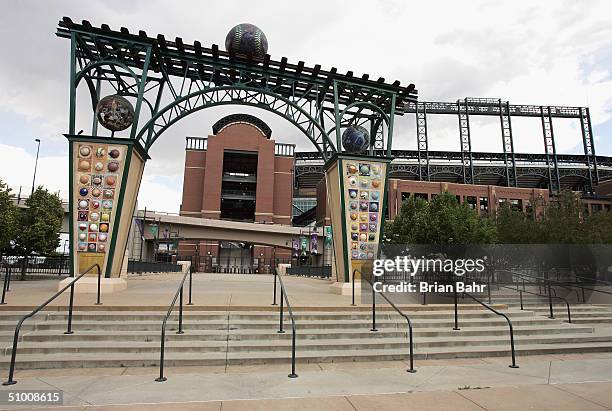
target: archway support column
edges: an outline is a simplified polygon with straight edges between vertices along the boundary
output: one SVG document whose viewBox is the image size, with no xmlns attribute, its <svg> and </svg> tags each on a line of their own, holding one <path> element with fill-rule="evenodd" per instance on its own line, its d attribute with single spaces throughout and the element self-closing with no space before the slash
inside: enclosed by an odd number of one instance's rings
<svg viewBox="0 0 612 411">
<path fill-rule="evenodd" d="M 384 211 L 386 206 L 388 167 L 391 159 L 356 155 L 338 154 L 327 163 L 325 173 L 328 201 L 332 223 L 334 256 L 336 272 L 336 282 L 332 288 L 333 293 L 350 294 L 353 269 L 359 269 L 365 264 L 371 263 L 378 255 L 380 242 L 383 235 Z"/>
<path fill-rule="evenodd" d="M 70 183 L 69 204 L 71 216 L 70 238 L 71 242 L 70 258 L 74 274 L 79 273 L 92 264 L 97 263 L 102 267 L 105 283 L 115 290 L 119 284 L 117 280 L 126 274 L 127 261 L 125 257 L 131 222 L 146 161 L 149 157 L 136 140 L 76 135 L 66 135 L 69 142 L 70 174 Z"/>
</svg>

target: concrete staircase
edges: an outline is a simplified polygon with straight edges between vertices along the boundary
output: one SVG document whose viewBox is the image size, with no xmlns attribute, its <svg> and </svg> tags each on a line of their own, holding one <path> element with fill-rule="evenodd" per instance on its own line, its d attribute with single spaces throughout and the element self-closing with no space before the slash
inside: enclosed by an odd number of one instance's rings
<svg viewBox="0 0 612 411">
<path fill-rule="evenodd" d="M 160 328 L 163 311 L 120 311 L 118 307 L 104 307 L 110 311 L 75 311 L 73 319 L 73 335 L 64 335 L 68 313 L 61 311 L 46 311 L 28 321 L 22 330 L 17 359 L 17 369 L 42 368 L 117 367 L 156 366 L 159 360 Z M 285 334 L 278 334 L 278 309 L 260 310 L 208 311 L 189 310 L 184 313 L 184 335 L 176 335 L 177 315 L 173 315 L 168 323 L 166 353 L 166 366 L 196 366 L 238 364 L 289 363 L 291 354 L 291 329 L 289 317 L 285 312 Z M 377 316 L 377 332 L 371 332 L 371 314 L 367 307 L 350 311 L 328 308 L 295 311 L 298 362 L 316 362 L 406 360 L 408 353 L 406 321 L 396 313 L 380 307 Z M 504 319 L 487 310 L 479 309 L 475 306 L 463 307 L 459 314 L 460 331 L 454 331 L 452 305 L 439 305 L 412 308 L 406 311 L 413 321 L 416 360 L 446 358 L 509 356 L 508 326 Z M 548 319 L 537 310 L 521 310 L 499 306 L 513 321 L 518 359 L 523 355 L 538 354 L 612 351 L 612 334 L 598 332 L 590 325 L 564 323 L 562 317 Z M 14 326 L 23 313 L 4 311 L 0 317 L 0 342 L 3 348 L 0 364 L 5 368 L 9 365 Z"/>
<path fill-rule="evenodd" d="M 570 304 L 570 308 L 573 324 L 581 324 L 594 325 L 606 327 L 608 326 L 612 327 L 612 306 L 577 303 L 575 293 L 565 297 Z M 548 297 L 523 293 L 523 308 L 534 313 L 535 315 L 548 317 L 550 313 Z M 520 297 L 518 292 L 514 292 L 510 290 L 501 290 L 492 293 L 491 298 L 492 303 L 497 304 L 506 304 L 510 310 L 520 310 Z M 553 298 L 553 314 L 555 318 L 563 321 L 567 321 L 567 305 L 560 299 Z M 486 295 L 481 295 L 482 301 L 488 302 Z"/>
</svg>

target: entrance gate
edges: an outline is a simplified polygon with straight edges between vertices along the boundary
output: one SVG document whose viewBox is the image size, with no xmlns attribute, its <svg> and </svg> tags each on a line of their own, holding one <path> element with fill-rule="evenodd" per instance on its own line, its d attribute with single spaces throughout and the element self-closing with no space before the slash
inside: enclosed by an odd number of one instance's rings
<svg viewBox="0 0 612 411">
<path fill-rule="evenodd" d="M 391 159 L 394 117 L 403 113 L 408 104 L 416 102 L 417 93 L 413 84 L 402 88 L 399 81 L 387 83 L 383 77 L 372 81 L 367 74 L 357 77 L 351 71 L 340 75 L 335 67 L 324 71 L 319 64 L 308 68 L 302 60 L 293 65 L 284 57 L 277 61 L 266 55 L 262 60 L 226 53 L 213 44 L 209 49 L 197 41 L 187 45 L 180 37 L 170 42 L 162 34 L 150 38 L 145 32 L 131 33 L 125 28 L 113 31 L 106 24 L 94 28 L 87 20 L 77 24 L 65 16 L 58 24 L 57 36 L 70 39 L 69 127 L 68 131 L 70 166 L 71 270 L 73 274 L 96 262 L 102 264 L 105 277 L 119 277 L 124 259 L 129 227 L 149 149 L 168 128 L 190 114 L 209 107 L 234 104 L 255 107 L 275 113 L 295 125 L 312 143 L 326 162 L 326 176 L 332 220 L 337 279 L 346 282 L 350 279 L 351 268 L 375 256 L 380 237 L 386 194 L 387 165 Z M 103 96 L 110 95 L 126 98 L 133 105 L 124 112 L 130 123 L 111 132 L 98 127 L 96 109 Z M 358 126 L 366 128 L 371 140 L 365 151 L 348 152 L 343 149 L 342 130 Z M 121 98 L 111 97 L 109 105 L 121 103 Z M 78 100 L 77 91 L 85 91 L 86 99 Z M 91 129 L 88 136 L 81 129 Z"/>
</svg>

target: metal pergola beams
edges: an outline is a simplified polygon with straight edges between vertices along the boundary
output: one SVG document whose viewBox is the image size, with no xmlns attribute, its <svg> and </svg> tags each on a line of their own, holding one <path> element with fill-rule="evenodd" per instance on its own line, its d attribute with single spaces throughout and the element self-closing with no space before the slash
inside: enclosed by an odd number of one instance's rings
<svg viewBox="0 0 612 411">
<path fill-rule="evenodd" d="M 414 83 L 402 88 L 398 80 L 391 84 L 385 82 L 382 78 L 375 82 L 368 79 L 370 76 L 354 77 L 350 71 L 345 75 L 339 74 L 334 70 L 329 71 L 321 70 L 321 65 L 315 65 L 314 68 L 306 67 L 304 63 L 290 64 L 284 56 L 280 61 L 271 60 L 268 55 L 262 63 L 239 58 L 219 49 L 216 44 L 209 48 L 202 47 L 198 41 L 194 45 L 183 43 L 181 38 L 177 37 L 174 42 L 166 40 L 160 33 L 156 38 L 148 37 L 144 31 L 140 31 L 139 35 L 131 34 L 124 28 L 119 32 L 110 30 L 107 25 L 102 25 L 105 29 L 92 27 L 85 19 L 82 24 L 75 23 L 65 16 L 59 23 L 57 34 L 60 37 L 70 38 L 70 33 L 76 31 L 92 36 L 101 35 L 110 40 L 109 35 L 113 35 L 113 40 L 130 41 L 149 44 L 155 49 L 156 58 L 151 64 L 151 70 L 158 72 L 164 71 L 170 75 L 183 76 L 183 63 L 190 61 L 201 64 L 205 73 L 210 74 L 216 69 L 226 73 L 234 69 L 243 69 L 255 76 L 265 75 L 275 80 L 280 80 L 279 84 L 288 78 L 297 81 L 295 87 L 303 91 L 315 84 L 322 86 L 330 84 L 329 79 L 335 79 L 368 89 L 375 89 L 384 92 L 396 93 L 398 97 L 396 104 L 399 110 L 411 100 L 416 100 L 416 91 Z M 142 50 L 130 51 L 130 56 L 124 55 L 123 59 L 130 66 L 142 68 L 146 57 Z M 355 90 L 349 90 L 341 94 L 340 102 L 351 102 L 351 93 Z M 97 53 L 101 50 L 93 44 L 88 43 L 88 52 Z M 328 93 L 324 98 L 333 103 Z M 115 43 L 104 42 L 105 44 L 115 46 Z M 372 101 L 381 96 L 373 95 Z M 119 52 L 125 49 L 119 48 Z"/>
<path fill-rule="evenodd" d="M 207 49 L 197 42 L 189 44 L 177 37 L 173 42 L 162 36 L 150 37 L 143 31 L 133 35 L 125 28 L 113 32 L 106 24 L 96 29 L 87 20 L 79 24 L 66 17 L 58 23 L 57 36 L 72 40 L 73 82 L 70 87 L 76 88 L 79 76 L 84 77 L 91 90 L 94 75 L 99 77 L 95 81 L 110 82 L 116 93 L 136 98 L 136 121 L 143 102 L 150 108 L 150 120 L 132 127 L 130 138 L 139 140 L 146 151 L 166 129 L 185 116 L 204 108 L 217 105 L 232 104 L 249 105 L 277 113 L 301 129 L 315 145 L 323 157 L 327 158 L 341 148 L 329 138 L 324 126 L 325 115 L 331 113 L 334 126 L 343 123 L 372 122 L 373 151 L 391 147 L 382 140 L 392 140 L 393 116 L 403 114 L 404 105 L 416 101 L 417 92 L 413 84 L 403 87 L 398 80 L 388 84 L 382 77 L 372 82 L 367 74 L 357 77 L 350 71 L 343 75 L 334 68 L 328 71 L 322 70 L 320 64 L 310 68 L 302 61 L 292 65 L 284 56 L 280 61 L 272 60 L 268 54 L 261 62 L 222 52 L 216 44 Z M 157 94 L 149 95 L 153 87 L 148 84 L 155 80 L 159 86 Z M 167 89 L 171 97 L 164 100 L 162 94 Z M 340 123 L 336 122 L 339 112 L 344 113 Z M 71 105 L 71 124 L 75 117 Z"/>
</svg>

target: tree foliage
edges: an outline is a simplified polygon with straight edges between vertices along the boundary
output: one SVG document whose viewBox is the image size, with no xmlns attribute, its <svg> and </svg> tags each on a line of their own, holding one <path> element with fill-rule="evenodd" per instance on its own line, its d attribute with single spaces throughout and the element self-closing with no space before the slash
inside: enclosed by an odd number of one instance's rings
<svg viewBox="0 0 612 411">
<path fill-rule="evenodd" d="M 18 209 L 12 201 L 11 198 L 11 189 L 0 179 L 0 253 L 9 249 L 12 240 L 14 240 L 17 234 L 18 220 Z"/>
<path fill-rule="evenodd" d="M 24 255 L 30 255 L 31 253 L 46 254 L 53 252 L 59 246 L 60 238 L 59 231 L 60 233 L 63 216 L 63 210 L 60 198 L 39 186 L 30 197 L 25 202 L 26 208 L 20 210 L 19 217 L 19 231 L 16 237 L 16 248 Z"/>
<path fill-rule="evenodd" d="M 532 210 L 526 212 L 515 210 L 507 203 L 502 204 L 494 217 L 480 216 L 464 204 L 459 205 L 454 195 L 447 193 L 441 194 L 429 202 L 412 196 L 402 204 L 401 209 L 393 222 L 386 222 L 385 235 L 388 242 L 400 244 L 488 244 L 492 243 L 511 244 L 612 244 L 612 211 L 600 211 L 589 215 L 580 197 L 571 191 L 563 191 L 547 204 L 537 199 L 531 199 Z"/>
<path fill-rule="evenodd" d="M 496 242 L 497 236 L 495 227 L 486 216 L 480 216 L 465 204 L 460 205 L 455 196 L 446 192 L 437 196 L 430 202 L 412 196 L 402 204 L 401 210 L 393 222 L 386 223 L 385 234 L 388 241 L 392 243 L 403 244 L 485 244 Z"/>
</svg>

